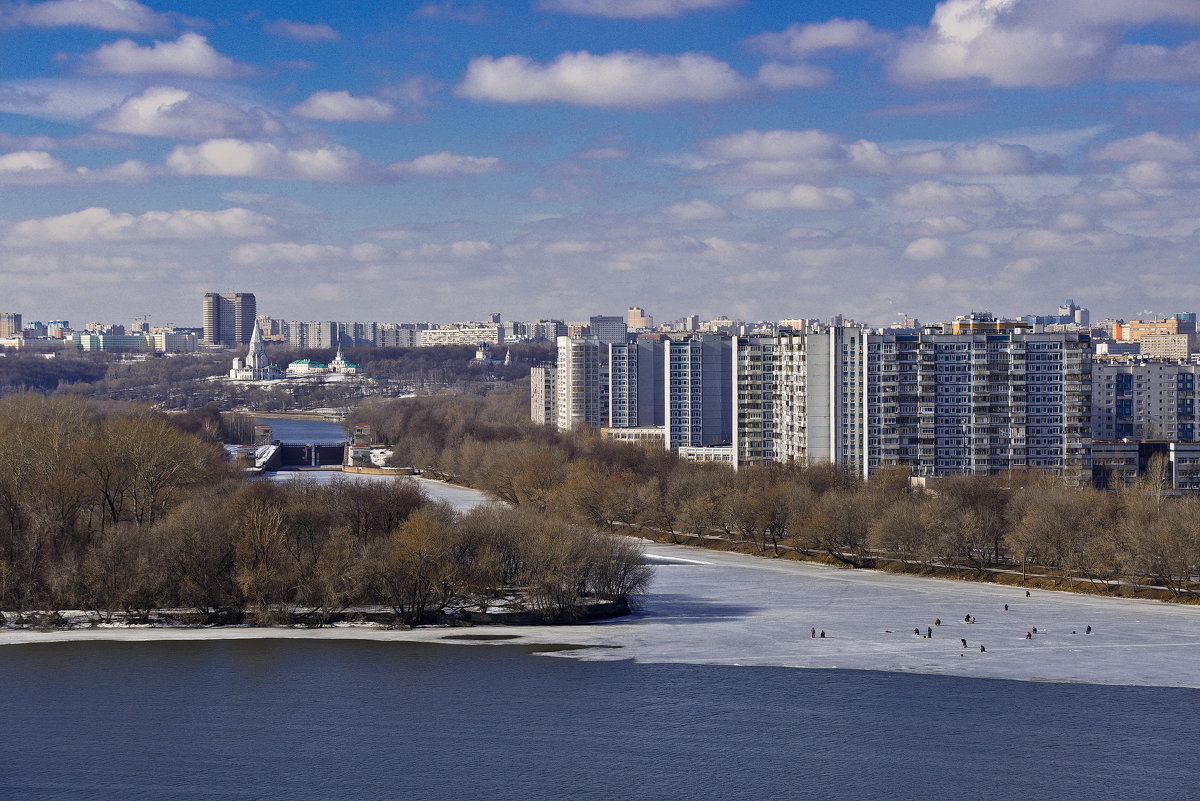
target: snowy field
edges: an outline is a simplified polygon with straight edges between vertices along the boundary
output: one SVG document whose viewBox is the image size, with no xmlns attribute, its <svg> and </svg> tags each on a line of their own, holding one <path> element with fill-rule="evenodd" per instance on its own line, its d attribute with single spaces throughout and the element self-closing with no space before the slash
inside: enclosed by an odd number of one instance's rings
<svg viewBox="0 0 1200 801">
<path fill-rule="evenodd" d="M 633 659 L 642 662 L 840 668 L 1012 679 L 1200 688 L 1200 608 L 1034 590 L 1030 598 L 1018 588 L 845 569 L 650 543 L 645 550 L 657 573 L 635 617 L 579 626 L 479 628 L 470 633 L 516 635 L 506 643 L 583 645 L 554 656 L 595 660 Z M 427 628 L 404 632 L 349 625 L 323 629 L 98 629 L 43 633 L 0 630 L 0 644 L 76 640 L 177 640 L 304 637 L 434 642 L 465 634 L 466 630 Z M 483 497 L 474 490 L 422 480 L 431 493 L 465 509 Z M 812 628 L 827 633 L 824 639 L 809 636 Z M 450 638 L 449 643 L 479 644 Z"/>
</svg>

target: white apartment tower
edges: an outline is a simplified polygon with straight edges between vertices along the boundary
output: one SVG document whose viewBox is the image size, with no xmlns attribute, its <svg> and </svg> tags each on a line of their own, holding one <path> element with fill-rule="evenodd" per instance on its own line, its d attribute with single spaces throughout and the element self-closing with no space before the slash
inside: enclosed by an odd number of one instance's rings
<svg viewBox="0 0 1200 801">
<path fill-rule="evenodd" d="M 1196 398 L 1196 378 L 1200 365 L 1174 362 L 1144 362 L 1135 364 L 1097 363 L 1093 369 L 1092 435 L 1095 440 L 1116 440 L 1125 439 L 1191 442 L 1196 441 L 1200 426 Z"/>
<path fill-rule="evenodd" d="M 884 333 L 868 337 L 868 470 L 903 463 L 921 475 L 988 474 L 1029 467 L 1047 470 L 1077 482 L 1090 473 L 1090 335 L 1083 333 L 1028 333 L 1024 325 L 996 320 L 985 314 L 963 323 L 929 328 L 922 334 Z"/>
<path fill-rule="evenodd" d="M 659 339 L 637 339 L 633 341 L 609 344 L 609 419 L 607 425 L 613 428 L 632 428 L 662 426 L 665 420 L 664 411 L 664 342 Z"/>
<path fill-rule="evenodd" d="M 562 430 L 570 430 L 582 425 L 598 428 L 608 425 L 609 388 L 608 345 L 594 338 L 576 339 L 568 337 L 558 337 L 558 358 L 554 383 L 555 411 L 555 425 Z"/>
<path fill-rule="evenodd" d="M 694 335 L 681 339 L 669 339 L 664 342 L 664 403 L 667 449 L 731 444 L 733 436 L 733 378 L 732 339 L 718 335 Z"/>
<path fill-rule="evenodd" d="M 734 388 L 733 461 L 735 469 L 745 465 L 770 463 L 775 460 L 775 404 L 777 338 L 771 334 L 735 338 L 732 364 Z"/>
<path fill-rule="evenodd" d="M 556 368 L 552 367 L 532 367 L 530 376 L 531 382 L 530 396 L 531 400 L 531 419 L 535 422 L 542 425 L 550 425 L 555 423 L 555 390 Z"/>
<path fill-rule="evenodd" d="M 814 326 L 801 331 L 782 330 L 776 338 L 774 420 L 775 460 L 810 465 L 832 463 L 866 477 L 867 389 L 866 330 L 860 327 L 842 326 Z"/>
</svg>

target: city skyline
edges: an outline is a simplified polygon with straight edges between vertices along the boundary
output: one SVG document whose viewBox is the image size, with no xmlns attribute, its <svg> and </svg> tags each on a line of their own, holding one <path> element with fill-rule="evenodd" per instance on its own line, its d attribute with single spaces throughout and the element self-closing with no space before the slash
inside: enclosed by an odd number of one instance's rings
<svg viewBox="0 0 1200 801">
<path fill-rule="evenodd" d="M 932 321 L 983 308 L 1002 316 L 1051 312 L 1062 298 L 1078 297 L 1095 319 L 1194 309 L 1200 145 L 1195 112 L 1200 66 L 1200 6 L 1188 0 L 1134 3 L 1067 0 L 972 0 L 785 4 L 748 0 L 539 0 L 518 4 L 445 0 L 373 6 L 368 16 L 349 5 L 290 3 L 285 12 L 230 3 L 49 0 L 0 6 L 0 277 L 5 308 L 36 318 L 127 320 L 151 312 L 157 321 L 197 324 L 196 297 L 210 291 L 255 292 L 265 313 L 291 319 L 392 320 L 480 319 L 493 310 L 510 319 L 581 319 L 638 305 L 660 320 L 691 313 L 754 320 L 845 315 L 884 326 L 904 312 Z"/>
</svg>

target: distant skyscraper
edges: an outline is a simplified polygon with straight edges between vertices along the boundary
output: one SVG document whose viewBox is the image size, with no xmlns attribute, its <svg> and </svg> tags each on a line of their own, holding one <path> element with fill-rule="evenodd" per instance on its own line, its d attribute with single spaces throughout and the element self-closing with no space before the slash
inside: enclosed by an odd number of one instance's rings
<svg viewBox="0 0 1200 801">
<path fill-rule="evenodd" d="M 19 313 L 0 313 L 0 337 L 5 338 L 19 336 L 22 334 L 22 315 Z"/>
<path fill-rule="evenodd" d="M 591 338 L 597 339 L 603 343 L 622 343 L 626 341 L 627 327 L 621 317 L 617 316 L 596 315 L 591 317 L 589 323 L 589 334 Z"/>
<path fill-rule="evenodd" d="M 289 321 L 284 324 L 286 340 L 291 347 L 296 348 L 328 349 L 333 347 L 338 341 L 339 323 L 331 321 Z"/>
<path fill-rule="evenodd" d="M 648 330 L 654 328 L 654 322 L 652 317 L 648 316 L 643 308 L 637 307 L 631 307 L 627 310 L 626 317 L 626 323 L 629 330 Z"/>
<path fill-rule="evenodd" d="M 208 293 L 204 296 L 203 307 L 203 340 L 211 344 L 230 346 L 249 343 L 256 325 L 256 301 L 253 293 Z"/>
</svg>

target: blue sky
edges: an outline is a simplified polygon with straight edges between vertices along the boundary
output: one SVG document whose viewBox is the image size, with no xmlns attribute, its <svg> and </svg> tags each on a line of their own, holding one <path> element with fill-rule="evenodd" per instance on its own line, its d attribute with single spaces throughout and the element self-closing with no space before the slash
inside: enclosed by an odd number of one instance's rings
<svg viewBox="0 0 1200 801">
<path fill-rule="evenodd" d="M 499 311 L 508 319 L 579 318 L 640 305 L 661 320 L 694 313 L 766 320 L 842 313 L 882 325 L 904 312 L 933 320 L 976 308 L 1007 314 L 1050 311 L 1068 296 L 1102 316 L 1134 317 L 1200 308 L 1196 250 L 1200 217 L 1200 3 L 1195 0 L 991 0 L 808 2 L 753 0 L 438 0 L 434 2 L 140 3 L 130 0 L 0 1 L 0 306 L 30 318 L 121 321 L 150 312 L 154 323 L 196 324 L 205 291 L 255 291 L 261 312 L 290 319 L 460 320 Z"/>
</svg>

